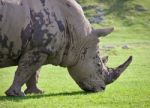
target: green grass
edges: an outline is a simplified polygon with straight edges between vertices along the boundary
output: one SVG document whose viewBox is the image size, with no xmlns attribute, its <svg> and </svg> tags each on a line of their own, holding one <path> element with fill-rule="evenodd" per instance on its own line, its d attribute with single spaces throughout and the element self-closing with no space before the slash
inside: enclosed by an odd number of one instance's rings
<svg viewBox="0 0 150 108">
<path fill-rule="evenodd" d="M 38 86 L 46 92 L 42 95 L 28 95 L 25 97 L 20 97 L 16 98 L 6 97 L 4 93 L 8 88 L 11 85 L 16 67 L 0 69 L 0 108 L 45 108 L 105 108 L 150 108 L 150 24 L 150 20 L 149 11 L 146 13 L 139 13 L 132 10 L 125 14 L 126 18 L 122 19 L 122 17 L 116 15 L 117 12 L 111 13 L 106 16 L 106 21 L 100 24 L 93 24 L 95 28 L 111 25 L 115 27 L 115 31 L 109 36 L 101 39 L 100 46 L 111 44 L 116 45 L 116 48 L 108 50 L 103 49 L 101 50 L 104 55 L 109 55 L 109 61 L 107 65 L 114 67 L 120 64 L 127 59 L 128 56 L 133 55 L 133 62 L 120 78 L 112 84 L 108 86 L 104 92 L 102 92 L 91 94 L 86 93 L 81 90 L 70 77 L 66 69 L 49 65 L 45 66 L 42 68 Z M 84 1 L 84 5 L 101 5 L 105 7 L 105 8 L 109 8 L 116 0 L 89 0 L 81 0 Z M 132 0 L 132 2 L 129 0 L 130 4 L 127 3 L 129 7 L 133 7 L 135 3 L 136 4 L 141 4 L 150 10 L 150 5 L 149 0 Z M 120 48 L 125 44 L 129 44 L 130 49 L 124 49 Z M 94 10 L 89 10 L 88 14 L 92 14 Z M 123 0 L 120 0 L 119 4 L 123 2 Z M 123 12 L 126 10 L 119 10 Z M 23 90 L 26 89 L 24 85 Z"/>
<path fill-rule="evenodd" d="M 53 108 L 71 108 L 69 107 L 77 108 L 75 107 L 84 108 L 117 108 L 115 107 L 124 108 L 146 108 L 150 107 L 150 85 L 149 87 L 150 79 L 150 71 L 149 73 L 150 68 L 149 63 L 150 65 L 150 53 L 149 49 L 150 43 L 148 44 L 131 44 L 132 49 L 126 50 L 124 50 L 120 48 L 119 47 L 113 50 L 107 52 L 110 56 L 110 60 L 108 64 L 110 66 L 115 66 L 121 63 L 126 59 L 128 55 L 133 55 L 134 57 L 133 62 L 123 75 L 115 82 L 107 87 L 106 91 L 98 93 L 90 94 L 88 94 L 82 91 L 74 82 L 70 77 L 68 74 L 66 69 L 58 67 L 54 67 L 50 65 L 44 66 L 41 71 L 41 76 L 39 82 L 39 87 L 46 91 L 43 95 L 28 95 L 25 97 L 19 98 L 15 98 L 5 97 L 4 92 L 10 85 L 11 84 L 15 69 L 17 69 L 15 67 L 2 69 L 0 71 L 0 107 L 3 108 L 33 108 L 35 107 L 40 108 L 44 107 Z M 23 89 L 25 88 L 24 86 Z"/>
</svg>

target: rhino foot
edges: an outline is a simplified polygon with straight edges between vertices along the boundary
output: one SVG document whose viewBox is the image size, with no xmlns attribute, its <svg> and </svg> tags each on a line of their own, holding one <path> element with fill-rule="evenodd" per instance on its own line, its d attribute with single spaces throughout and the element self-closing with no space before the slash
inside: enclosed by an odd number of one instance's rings
<svg viewBox="0 0 150 108">
<path fill-rule="evenodd" d="M 37 88 L 28 88 L 23 92 L 26 94 L 43 94 L 45 92 L 43 91 L 36 87 Z"/>
<path fill-rule="evenodd" d="M 9 89 L 4 93 L 8 96 L 25 96 L 25 94 L 19 90 L 15 88 L 13 89 Z"/>
</svg>

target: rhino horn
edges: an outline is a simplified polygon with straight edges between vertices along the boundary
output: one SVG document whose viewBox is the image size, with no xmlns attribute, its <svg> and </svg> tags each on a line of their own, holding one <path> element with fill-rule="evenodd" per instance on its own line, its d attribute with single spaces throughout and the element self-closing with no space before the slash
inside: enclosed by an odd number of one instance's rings
<svg viewBox="0 0 150 108">
<path fill-rule="evenodd" d="M 105 81 L 106 85 L 107 85 L 115 81 L 124 71 L 129 65 L 132 61 L 132 56 L 130 56 L 127 61 L 126 61 L 121 65 L 116 68 L 112 69 L 113 68 L 108 68 L 108 72 L 105 72 Z"/>
<path fill-rule="evenodd" d="M 96 35 L 98 37 L 102 37 L 107 35 L 111 33 L 114 29 L 113 27 L 109 28 L 99 29 L 94 29 L 92 30 L 92 34 Z"/>
</svg>

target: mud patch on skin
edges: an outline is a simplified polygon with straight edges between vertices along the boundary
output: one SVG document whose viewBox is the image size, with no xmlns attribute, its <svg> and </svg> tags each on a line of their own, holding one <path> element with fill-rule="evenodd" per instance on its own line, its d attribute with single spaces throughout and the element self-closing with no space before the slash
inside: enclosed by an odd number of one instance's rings
<svg viewBox="0 0 150 108">
<path fill-rule="evenodd" d="M 0 13 L 0 23 L 2 21 L 3 17 L 2 13 L 1 15 Z"/>
<path fill-rule="evenodd" d="M 53 24 L 52 23 L 50 19 L 50 12 L 48 11 L 49 10 L 44 8 L 44 11 L 45 13 L 48 17 L 47 21 L 48 19 L 48 23 L 44 25 L 48 26 L 49 24 Z"/>
<path fill-rule="evenodd" d="M 32 27 L 31 27 L 33 31 L 33 32 L 30 31 L 31 34 L 32 32 L 31 46 L 34 47 L 46 47 L 46 45 L 50 44 L 52 40 L 54 41 L 57 34 L 58 36 L 58 33 L 57 32 L 51 33 L 51 32 L 48 27 L 49 26 L 51 27 L 52 22 L 50 20 L 50 13 L 47 9 L 43 9 L 43 10 L 39 12 L 34 12 L 32 9 L 30 13 L 31 13 Z M 45 15 L 46 13 L 46 17 Z"/>
<path fill-rule="evenodd" d="M 25 49 L 26 48 L 29 41 L 31 40 L 33 31 L 31 21 L 30 24 L 29 23 L 25 29 L 21 31 L 21 35 L 22 45 L 22 49 Z"/>
<path fill-rule="evenodd" d="M 97 75 L 102 76 L 103 72 L 103 63 L 101 59 L 98 55 L 99 55 L 99 52 L 97 52 L 97 53 L 93 58 L 93 64 L 95 65 L 96 69 L 96 71 Z"/>
<path fill-rule="evenodd" d="M 31 52 L 29 55 L 28 53 L 28 58 L 25 60 L 18 62 L 21 63 L 22 63 L 26 65 L 27 63 L 29 67 L 30 66 L 34 66 L 38 63 L 40 62 L 40 57 L 41 59 L 40 53 L 36 51 Z"/>
<path fill-rule="evenodd" d="M 56 41 L 54 38 L 56 37 L 57 33 L 57 32 L 54 34 L 49 33 L 47 34 L 48 38 L 46 41 L 47 42 L 43 44 L 46 46 L 50 43 L 52 43 L 50 42 L 54 39 Z"/>
<path fill-rule="evenodd" d="M 0 51 L 1 55 L 1 57 L 5 57 L 3 56 L 2 55 L 5 55 L 7 59 L 8 58 L 13 58 L 11 59 L 18 57 L 20 53 L 19 54 L 19 50 L 17 54 L 16 55 L 13 51 L 14 43 L 13 41 L 9 41 L 7 36 L 5 34 L 4 36 L 0 35 L 0 46 L 2 49 L 1 53 Z"/>
<path fill-rule="evenodd" d="M 8 38 L 5 34 L 3 39 L 3 36 L 0 35 L 0 39 L 1 47 L 4 48 L 8 48 L 7 41 L 8 43 Z"/>
<path fill-rule="evenodd" d="M 45 2 L 47 1 L 43 0 L 40 0 L 43 6 L 45 6 Z"/>
<path fill-rule="evenodd" d="M 65 28 L 63 24 L 62 21 L 57 19 L 55 12 L 53 12 L 53 16 L 55 19 L 55 20 L 57 23 L 60 31 L 62 32 L 66 29 Z"/>
<path fill-rule="evenodd" d="M 34 47 L 38 47 L 42 46 L 42 42 L 44 35 L 44 34 L 48 33 L 48 30 L 46 29 L 42 30 L 42 26 L 45 25 L 44 14 L 43 16 L 42 12 L 35 13 L 33 10 L 30 10 L 32 22 L 33 22 L 32 26 L 33 30 L 33 33 L 31 34 L 33 34 L 31 42 L 31 46 Z"/>
<path fill-rule="evenodd" d="M 30 65 L 35 65 L 35 64 L 40 62 L 40 57 L 41 57 L 39 53 L 38 52 L 34 52 L 32 53 L 34 57 L 33 56 L 32 61 Z"/>
</svg>

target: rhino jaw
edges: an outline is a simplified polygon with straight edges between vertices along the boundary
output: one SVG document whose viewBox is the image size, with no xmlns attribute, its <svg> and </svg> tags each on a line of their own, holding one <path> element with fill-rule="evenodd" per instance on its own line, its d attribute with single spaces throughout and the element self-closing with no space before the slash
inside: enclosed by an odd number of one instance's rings
<svg viewBox="0 0 150 108">
<path fill-rule="evenodd" d="M 132 56 L 130 56 L 127 61 L 126 61 L 122 64 L 116 68 L 112 69 L 114 68 L 108 68 L 108 72 L 103 73 L 105 74 L 105 84 L 107 85 L 115 81 L 125 70 L 130 64 L 132 61 Z"/>
</svg>

